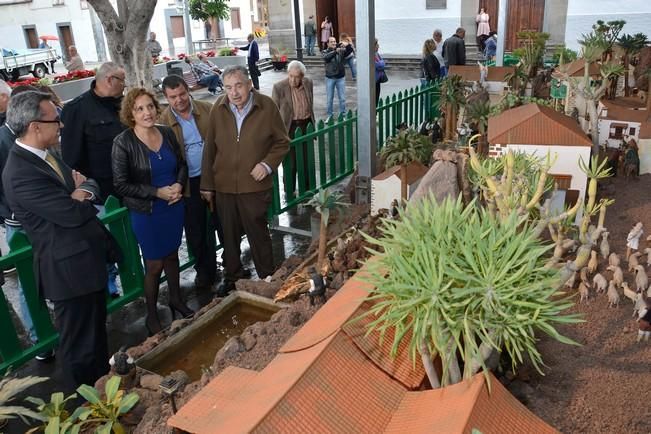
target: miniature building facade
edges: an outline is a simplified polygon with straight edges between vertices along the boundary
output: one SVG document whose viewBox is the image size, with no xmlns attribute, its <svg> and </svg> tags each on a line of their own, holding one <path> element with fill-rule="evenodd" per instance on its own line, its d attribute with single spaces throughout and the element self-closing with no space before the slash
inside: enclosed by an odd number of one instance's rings
<svg viewBox="0 0 651 434">
<path fill-rule="evenodd" d="M 394 199 L 400 202 L 401 198 L 401 189 L 400 166 L 395 166 L 375 176 L 371 182 L 372 197 L 371 202 L 371 213 L 376 214 L 382 209 L 391 209 L 391 205 Z M 413 162 L 407 165 L 407 197 L 409 198 L 419 185 L 420 181 L 427 171 L 427 167 L 418 162 Z"/>
</svg>

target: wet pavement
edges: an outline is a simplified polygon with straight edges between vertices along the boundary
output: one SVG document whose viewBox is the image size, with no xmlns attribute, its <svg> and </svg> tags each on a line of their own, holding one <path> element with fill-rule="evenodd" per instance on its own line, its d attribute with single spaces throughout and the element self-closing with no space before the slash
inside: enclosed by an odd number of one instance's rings
<svg viewBox="0 0 651 434">
<path fill-rule="evenodd" d="M 109 315 L 107 325 L 110 353 L 116 352 L 119 348 L 137 345 L 146 339 L 147 333 L 144 324 L 145 312 L 144 299 L 138 299 L 121 309 Z M 61 367 L 56 361 L 44 363 L 33 360 L 13 372 L 18 376 L 36 375 L 52 378 L 47 382 L 29 389 L 27 394 L 49 399 L 49 393 L 64 390 Z M 306 252 L 311 240 L 307 237 L 272 231 L 274 261 L 278 265 L 291 255 L 303 256 Z M 195 273 L 192 268 L 181 273 L 181 285 L 189 307 L 196 310 L 210 302 L 214 296 L 214 290 L 195 288 L 194 283 Z M 389 82 L 382 85 L 382 95 L 386 96 L 419 85 L 418 73 L 410 71 L 388 71 Z M 317 120 L 326 118 L 325 78 L 323 68 L 308 69 L 307 75 L 314 80 L 314 110 Z M 279 225 L 310 231 L 309 210 L 299 209 L 292 215 L 286 213 L 279 216 Z M 271 96 L 273 83 L 286 78 L 286 72 L 264 71 L 260 77 L 261 93 Z M 159 316 L 164 327 L 169 325 L 172 320 L 167 304 L 167 291 L 166 284 L 162 284 L 159 300 Z M 356 82 L 350 78 L 350 70 L 347 69 L 346 90 L 346 109 L 354 110 L 356 106 Z M 244 265 L 254 271 L 248 244 L 245 238 L 242 242 L 242 257 Z M 205 89 L 193 92 L 194 98 L 207 101 L 215 101 L 219 96 L 212 96 Z M 24 432 L 24 425 L 18 421 L 11 423 L 5 432 Z M 7 276 L 7 285 L 16 285 L 15 274 Z M 183 244 L 180 252 L 181 262 L 188 255 Z"/>
</svg>

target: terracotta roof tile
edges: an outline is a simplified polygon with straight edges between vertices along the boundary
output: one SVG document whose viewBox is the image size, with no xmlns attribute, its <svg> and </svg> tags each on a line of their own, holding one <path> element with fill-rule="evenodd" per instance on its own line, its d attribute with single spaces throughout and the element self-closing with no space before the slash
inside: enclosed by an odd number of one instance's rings
<svg viewBox="0 0 651 434">
<path fill-rule="evenodd" d="M 575 120 L 550 108 L 531 103 L 507 110 L 496 116 L 489 118 L 488 127 L 488 141 L 492 144 L 514 144 L 580 146 L 591 146 L 591 142 Z"/>
<path fill-rule="evenodd" d="M 453 65 L 449 67 L 448 74 L 461 76 L 464 81 L 480 81 L 480 70 L 478 65 Z M 488 67 L 488 72 L 486 81 L 504 82 L 506 75 L 514 72 L 515 68 L 513 67 Z"/>
<path fill-rule="evenodd" d="M 363 353 L 381 369 L 393 378 L 399 381 L 406 387 L 413 390 L 421 385 L 426 375 L 422 363 L 418 357 L 414 363 L 409 354 L 410 337 L 406 336 L 400 343 L 395 357 L 391 355 L 391 351 L 395 334 L 395 329 L 388 330 L 385 334 L 384 339 L 380 342 L 380 334 L 377 330 L 367 335 L 367 326 L 374 318 L 363 314 L 371 308 L 371 303 L 367 301 L 357 310 L 350 321 L 344 325 L 343 330 L 355 343 Z"/>
</svg>

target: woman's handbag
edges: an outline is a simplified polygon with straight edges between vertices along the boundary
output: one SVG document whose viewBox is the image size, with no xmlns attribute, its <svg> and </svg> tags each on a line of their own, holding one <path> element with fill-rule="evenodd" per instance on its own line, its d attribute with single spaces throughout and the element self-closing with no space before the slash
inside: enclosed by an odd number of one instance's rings
<svg viewBox="0 0 651 434">
<path fill-rule="evenodd" d="M 384 83 L 388 82 L 388 76 L 387 76 L 385 71 L 383 69 L 380 74 L 380 76 L 378 82 L 380 83 Z"/>
</svg>

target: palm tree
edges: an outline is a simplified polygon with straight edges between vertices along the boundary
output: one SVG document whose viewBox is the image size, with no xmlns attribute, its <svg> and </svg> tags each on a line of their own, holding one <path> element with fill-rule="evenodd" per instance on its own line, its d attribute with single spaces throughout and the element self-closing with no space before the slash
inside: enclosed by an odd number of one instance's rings
<svg viewBox="0 0 651 434">
<path fill-rule="evenodd" d="M 631 58 L 641 50 L 647 44 L 647 36 L 642 33 L 637 33 L 634 35 L 625 34 L 617 39 L 617 45 L 623 50 L 624 74 L 624 88 L 625 96 L 630 96 L 629 81 L 629 67 Z"/>
<path fill-rule="evenodd" d="M 445 113 L 445 140 L 454 140 L 456 133 L 456 128 L 459 110 L 465 103 L 464 87 L 462 77 L 455 75 L 446 77 L 442 82 L 441 87 L 441 95 L 439 101 L 439 109 Z"/>
<path fill-rule="evenodd" d="M 327 239 L 327 229 L 330 213 L 338 208 L 347 204 L 341 201 L 343 197 L 340 193 L 332 192 L 328 189 L 323 189 L 318 192 L 306 205 L 311 206 L 320 214 L 320 226 L 318 252 L 317 267 L 317 272 L 322 272 L 324 262 L 326 253 Z"/>
</svg>

